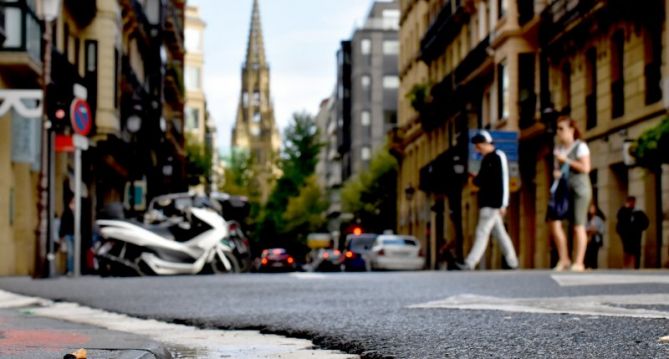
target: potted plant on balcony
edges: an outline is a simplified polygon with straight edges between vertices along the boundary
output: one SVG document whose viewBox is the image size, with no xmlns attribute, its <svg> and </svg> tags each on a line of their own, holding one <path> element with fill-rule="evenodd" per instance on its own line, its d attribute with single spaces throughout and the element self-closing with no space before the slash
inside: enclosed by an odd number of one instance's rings
<svg viewBox="0 0 669 359">
<path fill-rule="evenodd" d="M 415 85 L 406 95 L 407 99 L 410 101 L 411 105 L 419 114 L 421 123 L 424 129 L 428 130 L 432 129 L 434 121 L 433 121 L 436 111 L 434 108 L 434 99 L 432 95 L 432 85 L 424 83 L 420 83 Z"/>
</svg>

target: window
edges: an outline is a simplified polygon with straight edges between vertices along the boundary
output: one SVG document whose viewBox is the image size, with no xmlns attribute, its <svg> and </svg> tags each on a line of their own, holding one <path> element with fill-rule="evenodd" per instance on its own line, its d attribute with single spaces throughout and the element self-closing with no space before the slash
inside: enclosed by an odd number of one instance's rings
<svg viewBox="0 0 669 359">
<path fill-rule="evenodd" d="M 389 125 L 396 125 L 397 123 L 397 112 L 395 111 L 384 111 L 384 124 Z"/>
<path fill-rule="evenodd" d="M 81 73 L 80 72 L 80 51 L 81 43 L 79 38 L 74 38 L 74 59 L 73 64 L 77 74 Z"/>
<path fill-rule="evenodd" d="M 399 10 L 395 10 L 387 9 L 388 10 L 383 10 L 382 14 L 383 22 L 383 29 L 397 29 L 399 28 L 400 18 L 400 12 Z"/>
<path fill-rule="evenodd" d="M 624 101 L 625 103 L 624 93 L 624 34 L 622 30 L 618 30 L 614 34 L 611 40 L 611 98 L 612 118 L 617 118 L 624 115 Z"/>
<path fill-rule="evenodd" d="M 371 52 L 371 40 L 369 39 L 362 39 L 360 45 L 361 47 L 361 51 L 362 55 L 369 55 Z"/>
<path fill-rule="evenodd" d="M 363 161 L 367 161 L 370 160 L 371 156 L 371 151 L 369 147 L 365 146 L 361 148 L 361 158 Z"/>
<path fill-rule="evenodd" d="M 369 88 L 371 85 L 371 80 L 370 76 L 366 75 L 363 75 L 361 78 L 361 84 L 363 88 Z"/>
<path fill-rule="evenodd" d="M 383 53 L 386 55 L 397 55 L 399 52 L 399 42 L 395 40 L 385 40 L 383 43 Z"/>
<path fill-rule="evenodd" d="M 202 51 L 201 38 L 201 32 L 198 30 L 189 28 L 184 31 L 185 37 L 185 45 L 187 52 L 198 53 Z"/>
<path fill-rule="evenodd" d="M 498 18 L 500 19 L 506 15 L 507 9 L 507 0 L 498 0 Z"/>
<path fill-rule="evenodd" d="M 662 56 L 662 29 L 651 27 L 644 31 L 644 54 L 645 66 L 644 70 L 646 95 L 645 96 L 645 101 L 647 105 L 649 105 L 659 101 L 662 99 L 661 76 Z"/>
<path fill-rule="evenodd" d="M 591 129 L 597 126 L 597 52 L 595 48 L 590 48 L 586 53 L 586 94 L 586 128 Z"/>
<path fill-rule="evenodd" d="M 261 106 L 261 96 L 260 92 L 256 91 L 254 93 L 254 106 Z"/>
<path fill-rule="evenodd" d="M 256 123 L 260 123 L 262 119 L 261 113 L 259 112 L 255 112 L 253 116 L 253 122 Z"/>
<path fill-rule="evenodd" d="M 85 72 L 97 72 L 97 41 L 91 40 L 86 40 L 85 47 L 86 47 L 85 52 L 86 50 L 85 57 L 86 55 L 85 64 Z"/>
<path fill-rule="evenodd" d="M 571 108 L 571 66 L 569 62 L 565 62 L 562 67 L 561 79 L 562 101 L 562 111 L 568 113 L 570 112 Z"/>
<path fill-rule="evenodd" d="M 367 127 L 371 125 L 371 119 L 370 112 L 368 111 L 364 111 L 362 112 L 361 113 L 361 120 L 360 118 L 361 124 L 362 126 Z"/>
<path fill-rule="evenodd" d="M 114 51 L 114 107 L 116 110 L 119 106 L 120 89 L 119 82 L 119 74 L 121 70 L 120 67 L 120 52 L 118 48 L 115 48 Z"/>
<path fill-rule="evenodd" d="M 248 93 L 246 92 L 245 91 L 242 95 L 242 102 L 244 108 L 248 107 Z"/>
<path fill-rule="evenodd" d="M 501 120 L 507 119 L 509 116 L 509 80 L 508 67 L 506 61 L 502 61 L 498 66 L 498 74 L 497 72 L 498 80 L 498 118 Z"/>
<path fill-rule="evenodd" d="M 195 130 L 199 129 L 199 109 L 191 107 L 187 107 L 185 112 L 186 120 L 186 129 L 189 130 Z"/>
<path fill-rule="evenodd" d="M 201 87 L 201 72 L 200 68 L 190 66 L 186 68 L 186 88 L 189 90 L 199 90 Z"/>
<path fill-rule="evenodd" d="M 259 137 L 261 133 L 260 127 L 256 125 L 252 125 L 250 130 L 251 134 L 255 137 Z"/>
<path fill-rule="evenodd" d="M 383 85 L 384 89 L 398 89 L 400 84 L 398 76 L 392 76 L 384 76 L 383 79 Z"/>
</svg>

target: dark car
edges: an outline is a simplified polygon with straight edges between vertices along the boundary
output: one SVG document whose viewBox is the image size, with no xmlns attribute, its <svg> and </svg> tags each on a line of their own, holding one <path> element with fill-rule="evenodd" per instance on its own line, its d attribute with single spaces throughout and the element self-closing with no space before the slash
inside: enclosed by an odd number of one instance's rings
<svg viewBox="0 0 669 359">
<path fill-rule="evenodd" d="M 367 256 L 372 247 L 377 236 L 377 234 L 365 233 L 366 234 L 355 235 L 351 234 L 347 236 L 345 241 L 343 266 L 345 271 L 368 271 L 370 268 L 367 262 Z"/>
<path fill-rule="evenodd" d="M 266 249 L 262 252 L 257 268 L 259 272 L 291 271 L 294 271 L 296 267 L 295 259 L 283 248 L 275 248 L 271 249 Z"/>
<path fill-rule="evenodd" d="M 313 271 L 328 272 L 334 272 L 341 271 L 344 259 L 342 252 L 336 249 L 322 249 L 317 252 L 316 257 L 313 261 Z"/>
</svg>

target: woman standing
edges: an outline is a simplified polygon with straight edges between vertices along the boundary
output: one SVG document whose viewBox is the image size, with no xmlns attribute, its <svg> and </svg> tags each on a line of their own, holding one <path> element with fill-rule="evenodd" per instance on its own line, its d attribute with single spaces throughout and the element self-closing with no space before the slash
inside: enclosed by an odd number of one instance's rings
<svg viewBox="0 0 669 359">
<path fill-rule="evenodd" d="M 554 270 L 563 271 L 568 269 L 572 271 L 581 272 L 585 270 L 584 261 L 587 242 L 586 228 L 588 208 L 592 198 L 592 189 L 589 174 L 591 167 L 590 151 L 586 143 L 581 140 L 581 134 L 575 121 L 569 117 L 563 116 L 558 119 L 557 126 L 557 141 L 554 151 L 555 162 L 554 177 L 557 181 L 562 175 L 566 178 L 569 190 L 569 207 L 574 233 L 575 251 L 573 264 L 570 258 L 567 246 L 567 241 L 562 224 L 562 219 L 548 218 L 549 227 L 556 244 L 559 260 Z"/>
<path fill-rule="evenodd" d="M 603 244 L 605 228 L 604 221 L 606 220 L 604 215 L 594 202 L 590 206 L 588 212 L 588 223 L 586 227 L 586 231 L 588 235 L 588 242 L 585 259 L 586 268 L 593 269 L 598 269 L 598 253 Z"/>
</svg>

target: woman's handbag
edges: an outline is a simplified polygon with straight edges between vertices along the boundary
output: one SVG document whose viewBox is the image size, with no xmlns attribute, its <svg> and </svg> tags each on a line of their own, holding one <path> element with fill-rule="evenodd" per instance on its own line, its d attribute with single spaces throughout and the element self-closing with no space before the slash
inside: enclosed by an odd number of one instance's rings
<svg viewBox="0 0 669 359">
<path fill-rule="evenodd" d="M 569 209 L 569 188 L 566 177 L 564 175 L 557 179 L 551 189 L 551 195 L 548 203 L 547 214 L 547 219 L 552 220 L 563 220 L 568 217 Z"/>
<path fill-rule="evenodd" d="M 548 203 L 547 212 L 547 220 L 562 220 L 567 219 L 570 210 L 569 206 L 570 198 L 570 191 L 568 181 L 570 170 L 569 164 L 564 163 L 560 169 L 561 175 L 558 179 L 555 180 L 550 190 L 551 195 Z M 581 143 L 577 139 L 568 152 L 568 156 L 575 152 L 580 144 Z"/>
</svg>

